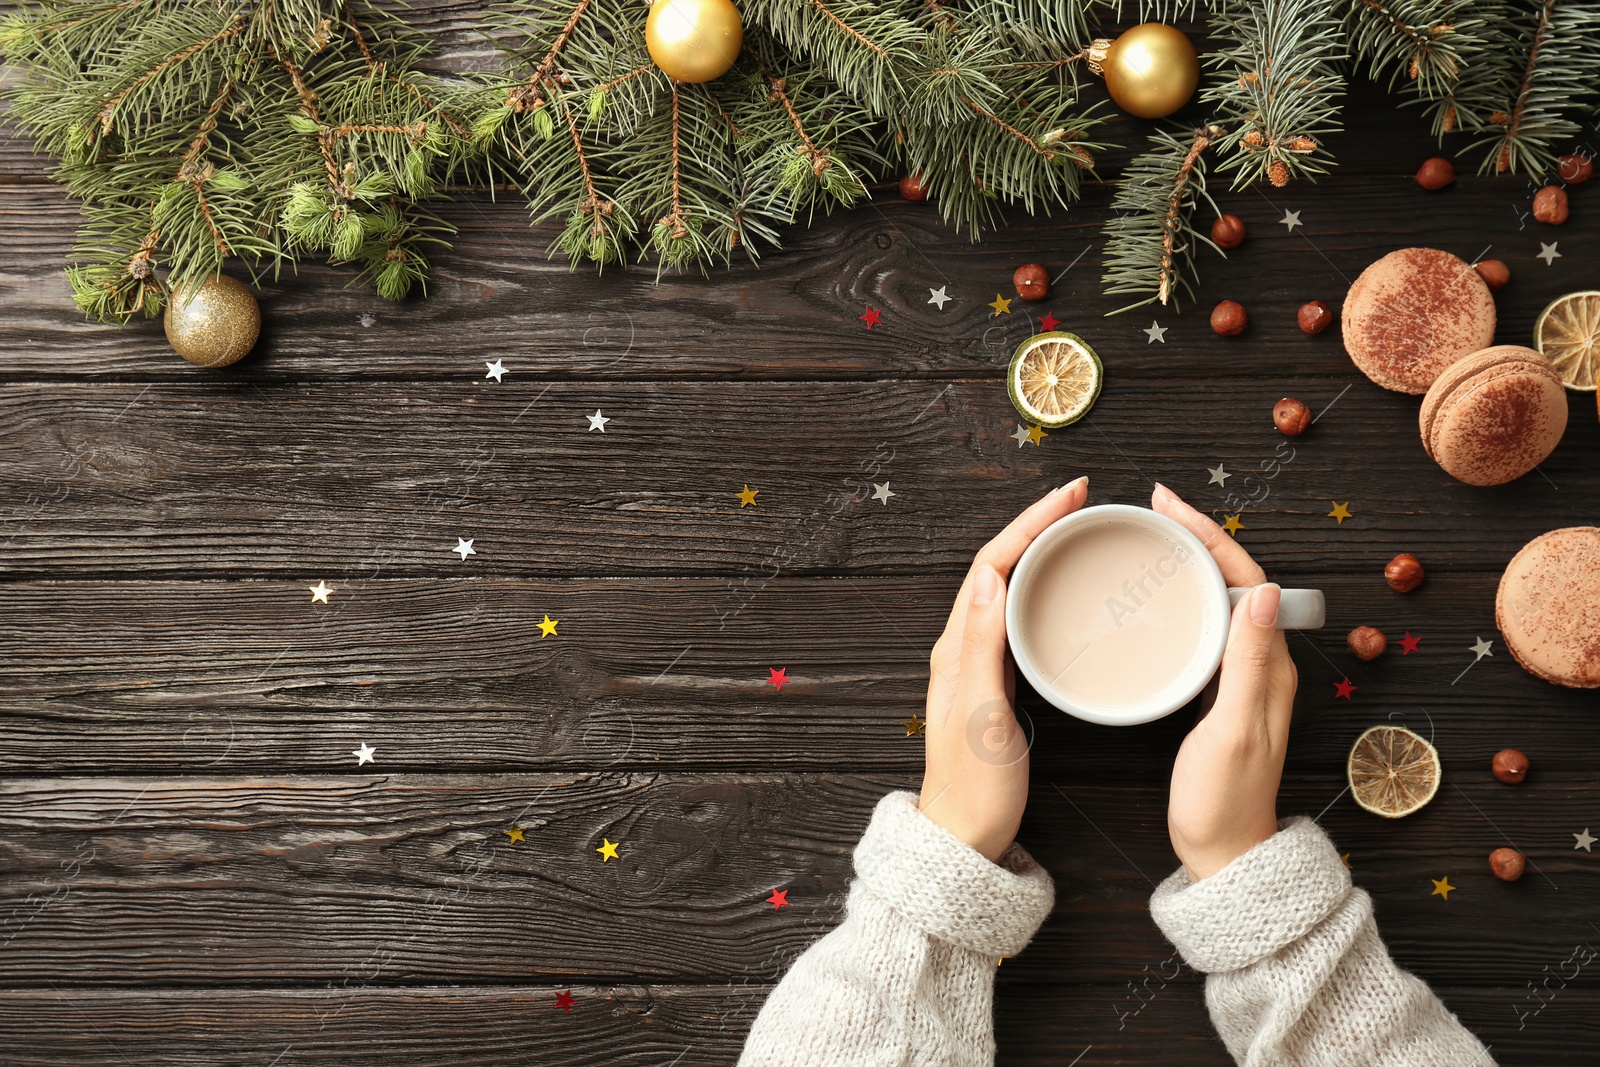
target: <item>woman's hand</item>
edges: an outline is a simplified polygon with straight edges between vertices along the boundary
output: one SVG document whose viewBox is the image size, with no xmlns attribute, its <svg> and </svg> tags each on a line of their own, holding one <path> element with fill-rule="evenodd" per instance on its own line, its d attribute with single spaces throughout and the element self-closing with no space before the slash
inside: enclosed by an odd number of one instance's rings
<svg viewBox="0 0 1600 1067">
<path fill-rule="evenodd" d="M 1283 631 L 1275 627 L 1280 587 L 1267 582 L 1262 568 L 1220 526 L 1158 484 L 1151 499 L 1154 509 L 1183 524 L 1207 546 L 1230 587 L 1256 586 L 1234 609 L 1215 697 L 1179 748 L 1171 780 L 1168 822 L 1172 846 L 1193 880 L 1205 879 L 1277 831 L 1276 800 L 1286 751 L 1297 673 Z"/>
<path fill-rule="evenodd" d="M 924 814 L 994 861 L 1013 843 L 1024 810 L 1028 789 L 1028 743 L 1013 714 L 1014 676 L 1010 666 L 1005 625 L 1006 578 L 1032 540 L 1056 520 L 1080 508 L 1087 498 L 1087 478 L 1080 477 L 1034 503 L 979 552 L 956 598 L 946 626 L 932 653 L 925 728 L 926 771 L 919 804 Z"/>
</svg>

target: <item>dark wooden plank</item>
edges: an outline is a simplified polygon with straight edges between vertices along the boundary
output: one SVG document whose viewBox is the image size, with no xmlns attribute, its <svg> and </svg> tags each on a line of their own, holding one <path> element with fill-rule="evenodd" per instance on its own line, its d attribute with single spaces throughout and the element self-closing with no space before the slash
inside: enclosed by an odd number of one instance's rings
<svg viewBox="0 0 1600 1067">
<path fill-rule="evenodd" d="M 380 748 L 384 771 L 701 767 L 884 768 L 919 773 L 923 746 L 901 724 L 923 707 L 931 646 L 941 629 L 960 576 L 778 580 L 744 588 L 718 580 L 476 581 L 379 581 L 337 588 L 329 606 L 311 605 L 302 587 L 273 582 L 16 583 L 0 600 L 0 770 L 14 774 L 355 773 L 349 752 L 364 740 Z M 1448 764 L 1476 776 L 1500 747 L 1521 746 L 1544 773 L 1582 774 L 1592 765 L 1594 693 L 1552 686 L 1523 672 L 1506 653 L 1493 626 L 1493 575 L 1445 573 L 1408 598 L 1391 594 L 1374 575 L 1327 580 L 1329 627 L 1291 640 L 1301 677 L 1290 768 L 1337 775 L 1352 740 L 1364 727 L 1397 715 L 1437 741 Z M 1093 781 L 1136 780 L 1157 788 L 1191 718 L 1182 713 L 1141 729 L 1106 729 L 1071 719 L 1033 699 L 1024 686 L 1024 710 L 1038 734 L 1035 766 Z M 1360 623 L 1421 637 L 1418 653 L 1362 664 L 1344 648 L 1344 633 Z M 1481 636 L 1495 642 L 1495 655 L 1474 664 L 1469 647 Z M 1336 698 L 1332 683 L 1348 675 L 1358 687 L 1352 702 Z M 561 621 L 557 637 L 541 638 L 536 624 L 547 613 Z M 789 680 L 780 692 L 767 683 L 768 669 L 783 667 Z"/>
<path fill-rule="evenodd" d="M 770 575 L 964 570 L 976 549 L 1038 495 L 1087 471 L 1094 501 L 1148 502 L 1153 480 L 1162 480 L 1206 510 L 1244 510 L 1242 540 L 1265 566 L 1292 575 L 1371 573 L 1398 550 L 1413 552 L 1440 575 L 1464 569 L 1497 571 L 1529 539 L 1554 527 L 1597 522 L 1592 486 L 1600 422 L 1577 395 L 1566 440 L 1539 472 L 1492 491 L 1456 483 L 1429 460 L 1416 437 L 1417 400 L 1344 376 L 1298 379 L 1294 389 L 1326 416 L 1292 444 L 1273 429 L 1269 414 L 1285 383 L 1148 380 L 1114 372 L 1088 418 L 1019 449 L 1016 416 L 999 382 L 549 384 L 474 382 L 446 385 L 65 384 L 0 387 L 0 497 L 10 501 L 4 573 L 12 577 L 249 576 L 344 583 L 378 576 L 720 574 L 756 580 Z M 450 551 L 459 536 L 476 540 L 478 553 L 463 566 Z M 1337 525 L 1327 515 L 1334 500 L 1349 501 L 1356 519 Z M 1209 486 L 1208 468 L 1221 461 L 1237 481 Z M 746 483 L 762 492 L 755 507 L 741 508 L 737 493 Z M 599 408 L 611 419 L 602 435 L 584 417 Z M 892 485 L 889 502 L 872 499 L 874 482 Z"/>
<path fill-rule="evenodd" d="M 532 232 L 514 195 L 495 202 L 471 193 L 442 210 L 459 231 L 456 250 L 439 254 L 429 297 L 394 305 L 348 283 L 350 274 L 311 265 L 264 287 L 266 330 L 257 355 L 223 372 L 192 369 L 168 351 L 158 323 L 138 322 L 123 330 L 86 323 L 72 303 L 61 273 L 79 215 L 58 189 L 0 186 L 0 229 L 7 237 L 8 263 L 0 293 L 0 375 L 13 379 L 106 377 L 241 381 L 365 378 L 482 379 L 485 360 L 505 359 L 512 381 L 555 378 L 974 376 L 998 376 L 1015 345 L 1035 328 L 1025 313 L 1049 310 L 1094 342 L 1115 373 L 1201 380 L 1352 372 L 1335 328 L 1314 339 L 1299 333 L 1294 310 L 1316 297 L 1337 309 L 1350 281 L 1371 261 L 1396 248 L 1420 243 L 1508 262 L 1514 281 L 1499 294 L 1503 342 L 1526 343 L 1535 316 L 1556 294 L 1600 286 L 1600 259 L 1578 252 L 1600 229 L 1600 212 L 1586 209 L 1581 191 L 1565 227 L 1547 227 L 1524 217 L 1528 193 L 1522 179 L 1463 177 L 1445 192 L 1425 193 L 1406 175 L 1353 177 L 1265 194 L 1218 192 L 1219 203 L 1247 221 L 1252 237 L 1224 263 L 1208 251 L 1197 306 L 1101 318 L 1128 300 L 1101 294 L 1102 221 L 1110 203 L 1111 186 L 1091 186 L 1082 205 L 1050 219 L 1018 223 L 974 245 L 941 225 L 932 206 L 907 204 L 892 195 L 785 234 L 785 249 L 764 254 L 761 263 L 655 280 L 654 268 L 641 265 L 596 275 L 545 259 L 550 232 Z M 996 319 L 987 304 L 997 291 L 1011 294 L 1011 271 L 1027 261 L 1043 261 L 1059 279 L 1051 300 Z M 1207 327 L 1208 310 L 1223 297 L 1243 300 L 1254 323 L 1242 337 L 1219 340 Z M 1541 241 L 1560 241 L 1568 251 L 1551 267 L 1537 259 Z M 1143 330 L 1155 316 L 1171 329 L 1164 344 L 1150 344 Z M 883 324 L 869 332 L 858 318 L 868 304 L 884 310 Z M 1290 234 L 1278 221 L 1287 207 L 1301 212 L 1304 225 Z M 926 301 L 936 285 L 955 297 L 942 311 Z"/>
<path fill-rule="evenodd" d="M 324 986 L 366 966 L 374 986 L 459 982 L 722 980 L 757 961 L 792 956 L 815 936 L 819 913 L 836 922 L 851 875 L 850 853 L 879 795 L 912 779 L 834 775 L 614 774 L 471 776 L 377 774 L 346 778 L 14 779 L 0 783 L 0 833 L 6 863 L 0 905 L 10 924 L 0 983 L 18 987 L 177 984 Z M 1400 962 L 1430 980 L 1492 987 L 1559 961 L 1587 927 L 1600 891 L 1600 857 L 1572 849 L 1572 835 L 1591 822 L 1600 788 L 1577 773 L 1544 775 L 1537 787 L 1511 790 L 1482 773 L 1458 776 L 1423 813 L 1391 824 L 1340 799 L 1341 777 L 1297 775 L 1287 780 L 1279 811 L 1318 813 L 1376 900 L 1381 929 Z M 1081 783 L 1038 771 L 1021 839 L 1057 879 L 1059 908 L 1029 951 L 1008 965 L 1023 979 L 1119 982 L 1171 953 L 1146 913 L 1151 884 L 1176 866 L 1165 834 L 1165 786 Z M 1484 857 L 1507 840 L 1524 851 L 1536 867 L 1516 885 L 1493 879 Z M 774 886 L 789 887 L 794 908 L 775 911 L 764 901 Z M 594 852 L 604 837 L 620 844 L 621 859 L 603 864 Z M 1431 880 L 1446 876 L 1458 888 L 1447 901 L 1431 894 Z M 525 843 L 511 844 L 505 830 L 527 826 Z"/>
</svg>

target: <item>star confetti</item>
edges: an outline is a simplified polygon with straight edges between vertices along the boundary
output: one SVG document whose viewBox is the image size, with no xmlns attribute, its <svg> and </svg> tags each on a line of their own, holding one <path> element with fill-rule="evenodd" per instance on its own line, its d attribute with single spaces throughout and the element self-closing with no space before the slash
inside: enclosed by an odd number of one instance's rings
<svg viewBox="0 0 1600 1067">
<path fill-rule="evenodd" d="M 1456 677 L 1450 684 L 1454 685 L 1469 669 L 1486 656 L 1492 656 L 1492 642 L 1486 641 L 1479 636 L 1474 645 L 1467 650 L 1475 652 L 1475 658 Z"/>
<path fill-rule="evenodd" d="M 938 309 L 942 311 L 946 302 L 952 299 L 946 292 L 946 286 L 942 286 L 936 289 L 929 287 L 930 296 L 927 303 L 937 305 Z"/>
<path fill-rule="evenodd" d="M 1581 849 L 1587 852 L 1592 852 L 1591 846 L 1595 841 L 1600 839 L 1590 835 L 1588 827 L 1580 834 L 1576 833 L 1572 834 L 1576 841 L 1574 846 L 1574 850 Z"/>
<path fill-rule="evenodd" d="M 987 305 L 994 309 L 994 315 L 991 317 L 997 317 L 1001 314 L 1010 314 L 1010 299 L 998 293 L 995 299 Z"/>
<path fill-rule="evenodd" d="M 574 1003 L 574 999 L 571 993 L 569 989 L 556 995 L 555 1008 L 563 1011 L 569 1013 Z"/>
<path fill-rule="evenodd" d="M 352 750 L 351 754 L 357 758 L 358 766 L 374 762 L 375 749 L 371 748 L 367 743 L 363 742 L 357 750 Z"/>
<path fill-rule="evenodd" d="M 1562 254 L 1557 251 L 1557 246 L 1558 242 L 1549 242 L 1551 243 L 1540 242 L 1542 251 L 1535 256 L 1545 261 L 1547 265 L 1552 265 L 1555 258 L 1562 258 Z"/>
<path fill-rule="evenodd" d="M 1334 683 L 1336 690 L 1335 698 L 1342 698 L 1353 701 L 1353 693 L 1358 687 L 1350 683 L 1347 675 L 1342 681 Z"/>
<path fill-rule="evenodd" d="M 551 636 L 559 636 L 556 629 L 559 621 L 551 618 L 548 614 L 544 614 L 542 621 L 537 624 L 541 632 L 541 638 Z"/>
<path fill-rule="evenodd" d="M 511 843 L 525 843 L 524 827 L 514 826 L 502 832 L 508 835 Z"/>
<path fill-rule="evenodd" d="M 1419 651 L 1420 638 L 1415 637 L 1408 630 L 1400 641 L 1403 652 L 1401 654 L 1406 655 Z"/>
<path fill-rule="evenodd" d="M 503 375 L 507 372 L 501 360 L 492 362 L 484 361 L 487 368 L 487 372 L 484 378 L 491 378 L 501 383 Z"/>
<path fill-rule="evenodd" d="M 469 555 L 475 555 L 476 552 L 473 546 L 476 539 L 463 539 L 458 536 L 458 542 L 456 547 L 450 550 L 459 554 L 463 563 Z"/>
<path fill-rule="evenodd" d="M 610 842 L 608 838 L 603 838 L 603 844 L 594 850 L 601 854 L 603 863 L 607 862 L 611 859 L 620 859 L 617 849 L 619 844 Z"/>
<path fill-rule="evenodd" d="M 890 498 L 899 495 L 889 490 L 889 482 L 881 483 L 873 483 L 874 487 L 873 499 L 881 501 L 886 506 Z"/>
<path fill-rule="evenodd" d="M 1447 875 L 1444 878 L 1436 880 L 1430 879 L 1434 887 L 1430 895 L 1440 895 L 1448 902 L 1448 894 L 1457 888 L 1449 883 Z"/>
<path fill-rule="evenodd" d="M 1225 486 L 1226 479 L 1232 476 L 1229 472 L 1226 472 L 1223 465 L 1221 463 L 1215 468 L 1207 468 L 1210 475 L 1210 479 L 1207 484 L 1216 484 Z"/>
<path fill-rule="evenodd" d="M 790 681 L 786 675 L 786 667 L 777 669 L 769 668 L 769 676 L 768 683 L 774 685 L 776 690 L 780 692 L 783 685 Z"/>
<path fill-rule="evenodd" d="M 787 897 L 788 890 L 779 890 L 774 888 L 772 895 L 767 898 L 767 902 L 772 903 L 775 910 L 779 910 L 784 906 L 790 906 Z"/>
<path fill-rule="evenodd" d="M 1049 435 L 1039 426 L 1035 425 L 1031 425 L 1028 429 L 1027 434 L 1028 440 L 1037 446 L 1039 446 L 1043 438 Z"/>
<path fill-rule="evenodd" d="M 1295 227 L 1303 225 L 1300 219 L 1300 211 L 1291 212 L 1286 210 L 1283 217 L 1279 222 L 1287 227 L 1288 231 L 1292 233 Z"/>
<path fill-rule="evenodd" d="M 1240 520 L 1243 513 L 1226 516 L 1222 528 L 1232 535 L 1236 538 L 1238 530 L 1245 528 Z"/>
<path fill-rule="evenodd" d="M 866 305 L 866 312 L 858 319 L 865 322 L 869 331 L 881 322 L 881 310 Z"/>
<path fill-rule="evenodd" d="M 914 715 L 911 720 L 903 720 L 901 724 L 905 727 L 906 731 L 905 736 L 910 737 L 921 734 L 926 724 L 925 720 L 922 720 Z"/>
<path fill-rule="evenodd" d="M 604 417 L 601 410 L 599 409 L 592 415 L 584 416 L 589 422 L 588 432 L 598 431 L 605 434 L 605 424 L 612 419 Z"/>
<path fill-rule="evenodd" d="M 760 490 L 751 489 L 748 485 L 744 485 L 738 494 L 741 509 L 746 506 L 755 506 L 756 502 L 756 496 Z"/>
<path fill-rule="evenodd" d="M 1042 332 L 1050 332 L 1055 331 L 1061 322 L 1051 312 L 1047 312 L 1040 320 L 1040 328 Z"/>
<path fill-rule="evenodd" d="M 1165 334 L 1169 328 L 1161 327 L 1157 321 L 1153 320 L 1150 328 L 1143 330 L 1147 336 L 1147 343 L 1165 343 Z"/>
<path fill-rule="evenodd" d="M 325 582 L 319 580 L 318 586 L 308 587 L 312 595 L 313 603 L 317 602 L 328 603 L 329 594 L 333 591 L 331 587 L 326 586 Z"/>
<path fill-rule="evenodd" d="M 1347 518 L 1352 517 L 1348 502 L 1341 503 L 1336 501 L 1331 501 L 1334 506 L 1334 510 L 1328 513 L 1328 517 L 1334 517 L 1338 525 L 1342 526 L 1342 522 Z"/>
<path fill-rule="evenodd" d="M 1352 868 L 1352 864 L 1350 860 L 1351 853 L 1345 853 L 1340 855 L 1341 861 L 1347 868 Z"/>
</svg>

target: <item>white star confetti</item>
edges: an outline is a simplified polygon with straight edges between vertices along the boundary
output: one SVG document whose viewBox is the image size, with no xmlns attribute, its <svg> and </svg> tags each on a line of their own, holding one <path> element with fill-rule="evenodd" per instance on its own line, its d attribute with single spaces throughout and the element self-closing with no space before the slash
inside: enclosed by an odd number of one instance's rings
<svg viewBox="0 0 1600 1067">
<path fill-rule="evenodd" d="M 366 764 L 374 761 L 375 750 L 364 742 L 357 750 L 352 750 L 351 754 L 357 758 L 358 766 Z"/>
<path fill-rule="evenodd" d="M 506 369 L 503 365 L 502 361 L 498 360 L 492 362 L 485 361 L 487 372 L 484 378 L 492 378 L 501 383 L 503 374 L 506 373 Z"/>
<path fill-rule="evenodd" d="M 1303 225 L 1300 219 L 1300 212 L 1296 211 L 1292 212 L 1285 210 L 1284 216 L 1279 223 L 1285 225 L 1291 234 L 1295 227 Z"/>
<path fill-rule="evenodd" d="M 1147 336 L 1147 344 L 1156 342 L 1165 343 L 1165 334 L 1169 328 L 1161 327 L 1157 321 L 1153 320 L 1150 328 L 1143 330 Z"/>
<path fill-rule="evenodd" d="M 1019 448 L 1023 447 L 1030 438 L 1029 431 L 1027 427 L 1019 423 L 1015 432 L 1011 436 L 1017 443 Z"/>
<path fill-rule="evenodd" d="M 945 303 L 952 299 L 946 292 L 947 286 L 942 286 L 936 289 L 929 287 L 930 297 L 927 303 L 937 305 L 938 309 L 942 311 Z"/>
<path fill-rule="evenodd" d="M 319 580 L 319 583 L 315 586 L 308 588 L 311 593 L 314 602 L 328 603 L 329 594 L 333 591 L 331 587 L 326 586 L 324 581 Z"/>
<path fill-rule="evenodd" d="M 458 553 L 463 561 L 470 555 L 477 554 L 473 546 L 475 539 L 463 539 L 458 536 L 458 543 L 451 551 Z"/>
<path fill-rule="evenodd" d="M 1210 475 L 1210 479 L 1207 484 L 1216 484 L 1225 486 L 1226 479 L 1233 475 L 1226 471 L 1220 462 L 1216 468 L 1207 468 Z"/>
<path fill-rule="evenodd" d="M 597 431 L 605 433 L 605 424 L 612 419 L 603 416 L 601 410 L 599 409 L 592 415 L 585 416 L 589 422 L 589 432 Z"/>
<path fill-rule="evenodd" d="M 1588 827 L 1581 834 L 1575 833 L 1572 835 L 1576 840 L 1574 850 L 1581 849 L 1587 852 L 1592 852 L 1591 846 L 1595 841 L 1600 839 L 1590 835 Z"/>
<path fill-rule="evenodd" d="M 1552 265 L 1555 258 L 1562 258 L 1562 254 L 1557 249 L 1558 242 L 1549 242 L 1551 243 L 1540 242 L 1542 251 L 1535 256 L 1545 261 L 1547 265 Z"/>
<path fill-rule="evenodd" d="M 872 498 L 880 501 L 886 506 L 890 498 L 899 495 L 890 491 L 888 482 L 880 484 L 874 482 L 875 491 Z"/>
<path fill-rule="evenodd" d="M 1469 646 L 1469 650 L 1475 652 L 1475 658 L 1450 684 L 1454 685 L 1469 669 L 1486 656 L 1492 656 L 1492 642 L 1486 641 L 1479 636 L 1473 646 Z"/>
</svg>

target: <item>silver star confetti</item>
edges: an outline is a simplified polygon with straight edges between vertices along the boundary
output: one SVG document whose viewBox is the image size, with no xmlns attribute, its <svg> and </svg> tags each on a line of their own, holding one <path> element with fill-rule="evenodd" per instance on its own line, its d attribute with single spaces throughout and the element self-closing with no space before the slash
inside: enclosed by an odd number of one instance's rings
<svg viewBox="0 0 1600 1067">
<path fill-rule="evenodd" d="M 1288 231 L 1292 233 L 1295 227 L 1303 225 L 1300 219 L 1300 212 L 1296 211 L 1292 212 L 1285 210 L 1284 216 L 1279 222 L 1287 227 Z"/>
<path fill-rule="evenodd" d="M 1581 834 L 1575 833 L 1572 835 L 1576 840 L 1574 850 L 1581 849 L 1587 852 L 1592 852 L 1591 846 L 1596 840 L 1600 840 L 1595 837 L 1590 835 L 1588 827 Z"/>
<path fill-rule="evenodd" d="M 942 286 L 936 289 L 929 287 L 930 297 L 927 303 L 937 305 L 938 309 L 942 311 L 945 303 L 952 299 L 946 292 L 947 286 Z"/>
<path fill-rule="evenodd" d="M 1147 336 L 1147 344 L 1156 342 L 1165 343 L 1165 334 L 1168 328 L 1160 327 L 1158 322 L 1153 320 L 1150 328 L 1143 330 Z"/>
<path fill-rule="evenodd" d="M 357 750 L 352 750 L 351 754 L 357 758 L 358 766 L 374 761 L 375 750 L 364 742 Z"/>
<path fill-rule="evenodd" d="M 1535 256 L 1545 261 L 1547 265 L 1552 265 L 1555 258 L 1562 258 L 1562 254 L 1557 251 L 1557 246 L 1558 242 L 1549 242 L 1551 243 L 1540 242 L 1542 251 Z"/>
<path fill-rule="evenodd" d="M 890 498 L 899 495 L 890 491 L 888 482 L 880 484 L 878 483 L 873 483 L 875 488 L 873 495 L 873 499 L 881 501 L 886 506 Z"/>
<path fill-rule="evenodd" d="M 1225 486 L 1226 479 L 1232 476 L 1229 472 L 1226 472 L 1223 465 L 1221 463 L 1215 468 L 1207 468 L 1210 475 L 1210 479 L 1207 484 L 1216 484 Z"/>
<path fill-rule="evenodd" d="M 470 555 L 475 555 L 474 543 L 474 539 L 463 539 L 458 536 L 458 542 L 456 547 L 450 550 L 459 554 L 463 562 Z"/>
<path fill-rule="evenodd" d="M 603 416 L 601 410 L 599 409 L 592 415 L 585 416 L 589 422 L 589 431 L 592 432 L 597 430 L 603 433 L 605 432 L 605 424 L 611 420 L 607 417 Z"/>
<path fill-rule="evenodd" d="M 497 383 L 501 381 L 506 369 L 503 365 L 502 361 L 498 360 L 492 362 L 484 361 L 488 371 L 484 378 L 493 378 Z"/>
</svg>

